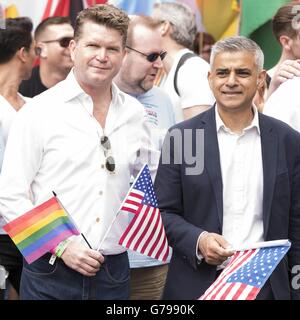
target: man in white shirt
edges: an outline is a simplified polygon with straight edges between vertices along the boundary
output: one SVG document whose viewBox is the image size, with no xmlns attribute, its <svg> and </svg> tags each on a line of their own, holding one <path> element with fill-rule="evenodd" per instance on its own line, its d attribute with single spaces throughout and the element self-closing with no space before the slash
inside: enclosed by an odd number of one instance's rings
<svg viewBox="0 0 300 320">
<path fill-rule="evenodd" d="M 48 199 L 52 191 L 54 191 L 93 249 L 88 247 L 81 236 L 75 236 L 66 243 L 60 259 L 56 259 L 54 265 L 49 264 L 50 253 L 45 255 L 30 265 L 24 262 L 21 287 L 21 299 L 129 299 L 129 265 L 126 249 L 117 244 L 123 231 L 122 225 L 114 224 L 110 232 L 106 234 L 129 188 L 130 177 L 136 175 L 151 155 L 150 169 L 155 173 L 158 152 L 152 149 L 148 127 L 144 120 L 145 113 L 142 105 L 133 98 L 120 91 L 111 81 L 120 69 L 125 53 L 125 48 L 129 18 L 126 13 L 110 5 L 100 5 L 82 10 L 76 20 L 74 38 L 69 44 L 74 67 L 66 79 L 50 89 L 36 97 L 18 114 L 11 130 L 3 165 L 0 183 L 0 208 L 6 220 L 11 220 L 24 213 Z M 32 195 L 28 195 L 30 186 Z"/>
<path fill-rule="evenodd" d="M 33 26 L 31 20 L 25 16 L 13 19 L 6 19 L 4 29 L 0 28 L 0 120 L 1 142 L 0 171 L 1 173 L 2 159 L 4 153 L 9 131 L 12 123 L 18 111 L 22 108 L 26 101 L 18 92 L 18 88 L 22 80 L 30 78 L 35 56 L 34 49 L 34 42 L 31 34 Z M 2 228 L 5 223 L 0 211 L 0 265 L 3 265 L 9 273 L 8 279 L 11 285 L 9 292 L 13 292 L 12 289 L 16 291 L 13 297 L 17 298 L 19 290 L 22 268 L 22 257 L 19 251 L 9 237 Z M 8 298 L 12 298 L 12 293 Z"/>
<path fill-rule="evenodd" d="M 174 81 L 176 70 L 180 60 L 187 53 L 191 54 L 197 29 L 196 28 L 195 15 L 188 6 L 180 3 L 171 2 L 169 3 L 159 3 L 155 5 L 152 16 L 161 22 L 160 33 L 163 40 L 163 49 L 169 53 L 163 61 L 166 76 L 160 85 L 163 89 L 170 97 L 174 108 L 176 121 L 177 122 L 190 118 L 208 109 L 215 101 L 208 84 L 207 77 L 209 69 L 209 64 L 197 55 L 191 57 L 185 61 L 183 65 L 179 68 L 177 76 L 177 81 Z M 178 89 L 178 94 L 175 89 L 175 83 Z"/>
<path fill-rule="evenodd" d="M 219 41 L 213 46 L 211 60 L 211 70 L 209 76 L 209 83 L 216 99 L 216 106 L 201 115 L 177 125 L 168 131 L 171 138 L 173 129 L 182 134 L 181 140 L 170 144 L 167 138 L 162 150 L 162 155 L 155 182 L 155 188 L 169 242 L 173 249 L 164 295 L 164 299 L 198 299 L 214 281 L 223 262 L 234 253 L 232 249 L 241 245 L 246 246 L 256 242 L 281 239 L 291 239 L 292 246 L 286 259 L 280 262 L 258 295 L 256 299 L 300 299 L 300 290 L 291 286 L 292 267 L 300 264 L 300 201 L 300 134 L 283 123 L 259 113 L 252 102 L 257 89 L 264 84 L 266 73 L 263 69 L 263 53 L 256 43 L 244 37 L 234 37 Z M 202 148 L 204 159 L 199 155 L 198 163 L 202 161 L 202 171 L 191 173 L 191 165 L 184 151 L 189 147 L 197 155 L 197 148 L 201 148 L 201 139 L 197 138 L 197 132 L 203 134 Z M 179 154 L 183 154 L 181 164 L 172 159 Z M 184 136 L 188 130 L 192 132 L 192 139 L 188 140 Z M 171 162 L 164 161 L 168 154 Z"/>
<path fill-rule="evenodd" d="M 140 16 L 131 16 L 129 26 L 127 44 L 127 53 L 119 73 L 114 80 L 120 89 L 134 97 L 143 104 L 147 115 L 147 121 L 152 128 L 152 140 L 157 149 L 160 150 L 165 134 L 168 128 L 175 124 L 174 113 L 171 101 L 167 94 L 158 87 L 153 86 L 157 73 L 163 66 L 162 61 L 165 57 L 167 53 L 162 50 L 162 40 L 158 31 L 160 23 L 150 17 Z M 131 300 L 157 300 L 161 298 L 162 293 L 168 268 L 167 264 L 141 254 L 128 250 L 131 272 Z"/>
</svg>

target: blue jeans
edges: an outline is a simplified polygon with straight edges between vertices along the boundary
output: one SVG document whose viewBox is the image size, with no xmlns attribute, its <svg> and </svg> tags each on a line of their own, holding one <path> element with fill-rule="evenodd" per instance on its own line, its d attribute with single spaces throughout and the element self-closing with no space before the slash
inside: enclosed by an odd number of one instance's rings
<svg viewBox="0 0 300 320">
<path fill-rule="evenodd" d="M 116 255 L 105 256 L 105 261 L 95 276 L 91 277 L 86 277 L 65 265 L 61 259 L 56 259 L 55 265 L 50 265 L 49 260 L 52 254 L 47 254 L 31 264 L 30 265 L 24 260 L 21 282 L 20 297 L 23 300 L 124 300 L 129 299 L 130 285 L 130 272 L 127 252 Z"/>
</svg>

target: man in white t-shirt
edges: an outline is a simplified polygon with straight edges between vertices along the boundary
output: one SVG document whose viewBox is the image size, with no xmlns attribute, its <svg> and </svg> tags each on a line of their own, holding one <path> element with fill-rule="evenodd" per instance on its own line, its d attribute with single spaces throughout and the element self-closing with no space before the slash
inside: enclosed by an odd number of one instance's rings
<svg viewBox="0 0 300 320">
<path fill-rule="evenodd" d="M 177 122 L 190 118 L 208 109 L 214 102 L 214 98 L 209 87 L 207 77 L 209 69 L 209 64 L 204 60 L 198 56 L 193 56 L 187 59 L 178 71 L 176 83 L 177 91 L 176 93 L 174 79 L 176 69 L 181 57 L 188 53 L 192 53 L 193 42 L 197 31 L 195 19 L 195 15 L 188 6 L 178 3 L 160 3 L 155 5 L 153 13 L 153 17 L 161 21 L 160 32 L 163 39 L 163 49 L 169 53 L 163 61 L 166 74 L 166 78 L 162 81 L 161 86 L 170 97 L 174 106 L 176 121 Z"/>
<path fill-rule="evenodd" d="M 32 38 L 31 33 L 33 26 L 29 18 L 6 19 L 5 29 L 0 29 L 0 112 L 1 150 L 0 172 L 1 172 L 2 160 L 8 136 L 9 130 L 17 112 L 26 102 L 24 98 L 17 92 L 21 81 L 30 77 L 35 56 L 34 49 L 34 42 Z M 14 289 L 19 292 L 20 279 L 22 268 L 22 256 L 11 240 L 8 235 L 4 233 L 2 226 L 6 223 L 2 217 L 0 211 L 0 264 L 9 272 L 8 279 Z"/>
</svg>

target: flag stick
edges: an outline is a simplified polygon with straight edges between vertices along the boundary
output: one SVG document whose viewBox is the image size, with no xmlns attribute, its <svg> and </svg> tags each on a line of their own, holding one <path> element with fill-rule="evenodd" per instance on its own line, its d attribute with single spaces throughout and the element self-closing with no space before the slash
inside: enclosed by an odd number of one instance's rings
<svg viewBox="0 0 300 320">
<path fill-rule="evenodd" d="M 139 177 L 144 168 L 147 164 L 144 164 L 144 165 L 135 179 L 126 195 L 123 201 L 120 206 L 120 207 L 106 232 L 99 246 L 98 247 L 97 251 L 99 251 L 101 248 L 104 242 L 104 241 L 109 233 L 114 223 L 121 211 L 121 209 L 123 206 L 128 196 L 132 190 L 134 186 L 136 181 Z"/>
<path fill-rule="evenodd" d="M 287 239 L 283 239 L 279 240 L 276 240 L 260 242 L 249 244 L 245 246 L 235 247 L 232 248 L 233 251 L 242 251 L 254 249 L 266 247 L 283 246 L 288 246 L 290 245 L 290 241 Z"/>
<path fill-rule="evenodd" d="M 61 202 L 57 196 L 57 194 L 53 191 L 52 190 L 53 195 L 54 195 L 58 202 L 64 210 L 74 225 L 80 233 L 83 238 L 89 247 L 91 249 L 92 249 L 91 245 L 89 243 L 83 233 L 80 232 L 80 230 L 71 216 L 62 204 Z"/>
</svg>

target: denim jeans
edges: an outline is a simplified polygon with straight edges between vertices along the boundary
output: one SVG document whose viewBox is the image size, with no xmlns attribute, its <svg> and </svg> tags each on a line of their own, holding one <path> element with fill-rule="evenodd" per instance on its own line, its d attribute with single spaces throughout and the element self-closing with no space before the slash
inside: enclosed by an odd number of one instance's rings
<svg viewBox="0 0 300 320">
<path fill-rule="evenodd" d="M 45 255 L 36 261 L 29 265 L 24 261 L 21 281 L 20 296 L 21 300 L 122 300 L 129 299 L 130 283 L 130 272 L 127 252 L 121 254 L 105 256 L 105 261 L 100 268 L 96 275 L 92 277 L 87 277 L 68 267 L 64 263 L 61 259 L 57 259 L 53 266 L 49 264 L 50 254 Z"/>
</svg>

